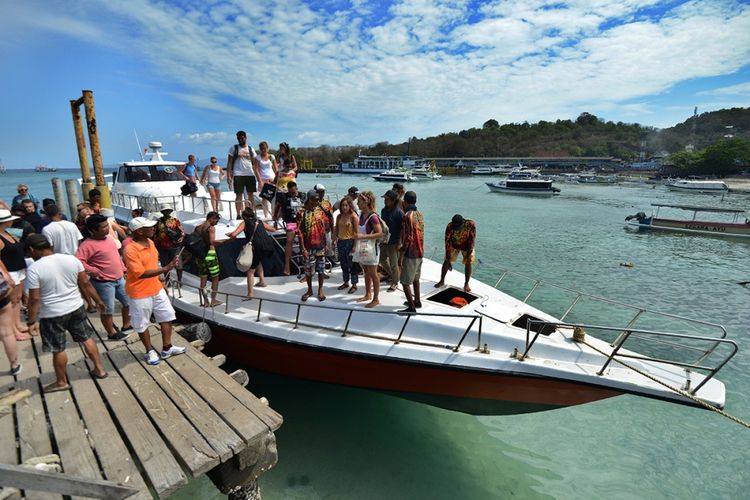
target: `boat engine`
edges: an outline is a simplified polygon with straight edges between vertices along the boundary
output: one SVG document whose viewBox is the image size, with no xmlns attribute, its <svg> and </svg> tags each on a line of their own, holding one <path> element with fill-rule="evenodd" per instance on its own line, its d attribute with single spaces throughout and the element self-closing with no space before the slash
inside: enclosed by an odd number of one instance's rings
<svg viewBox="0 0 750 500">
<path fill-rule="evenodd" d="M 641 211 L 633 215 L 627 216 L 624 221 L 629 221 L 633 219 L 638 219 L 636 220 L 640 221 L 646 218 L 646 214 L 645 213 Z"/>
</svg>

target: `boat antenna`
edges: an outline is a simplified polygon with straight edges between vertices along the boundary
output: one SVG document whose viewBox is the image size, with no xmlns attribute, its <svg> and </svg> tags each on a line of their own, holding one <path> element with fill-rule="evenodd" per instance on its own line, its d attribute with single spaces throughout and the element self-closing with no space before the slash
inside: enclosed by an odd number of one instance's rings
<svg viewBox="0 0 750 500">
<path fill-rule="evenodd" d="M 141 160 L 141 161 L 145 161 L 145 159 L 143 155 L 143 150 L 141 147 L 137 134 L 135 127 L 134 129 L 134 133 L 138 148 L 139 153 Z"/>
</svg>

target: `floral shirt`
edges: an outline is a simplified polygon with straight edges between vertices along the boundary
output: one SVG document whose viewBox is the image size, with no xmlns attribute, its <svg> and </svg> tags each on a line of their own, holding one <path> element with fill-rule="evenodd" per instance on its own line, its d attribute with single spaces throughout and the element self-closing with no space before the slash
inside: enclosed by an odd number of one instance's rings
<svg viewBox="0 0 750 500">
<path fill-rule="evenodd" d="M 473 220 L 466 219 L 461 229 L 457 230 L 453 228 L 452 223 L 448 223 L 445 232 L 445 246 L 446 256 L 449 256 L 452 250 L 471 251 L 474 247 L 476 232 L 476 226 Z"/>
<path fill-rule="evenodd" d="M 305 209 L 300 212 L 298 216 L 298 231 L 305 248 L 309 251 L 321 251 L 325 249 L 326 245 L 326 234 L 330 229 L 331 225 L 328 217 L 322 208 L 318 205 L 311 209 Z"/>
<path fill-rule="evenodd" d="M 154 239 L 157 249 L 162 250 L 168 250 L 179 246 L 184 238 L 184 231 L 180 222 L 176 217 L 169 216 L 169 217 L 162 217 L 158 220 L 154 237 Z"/>
<path fill-rule="evenodd" d="M 414 205 L 406 206 L 406 212 L 404 215 L 400 241 L 405 257 L 416 258 L 424 257 L 424 222 L 422 214 L 418 211 Z"/>
</svg>

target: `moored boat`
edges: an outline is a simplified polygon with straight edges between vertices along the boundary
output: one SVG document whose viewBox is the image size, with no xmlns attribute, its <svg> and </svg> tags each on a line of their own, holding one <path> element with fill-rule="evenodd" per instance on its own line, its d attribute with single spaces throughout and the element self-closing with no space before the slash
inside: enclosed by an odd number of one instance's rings
<svg viewBox="0 0 750 500">
<path fill-rule="evenodd" d="M 415 167 L 409 170 L 410 173 L 419 180 L 438 180 L 443 177 L 433 168 L 429 165 L 423 164 L 417 164 Z"/>
<path fill-rule="evenodd" d="M 35 172 L 56 172 L 58 169 L 55 167 L 51 167 L 44 165 L 39 165 L 35 166 Z"/>
<path fill-rule="evenodd" d="M 712 180 L 688 180 L 679 179 L 671 181 L 666 184 L 667 188 L 672 191 L 681 191 L 701 193 L 726 193 L 729 189 L 726 183 L 722 181 Z"/>
<path fill-rule="evenodd" d="M 493 182 L 486 183 L 491 192 L 539 196 L 551 196 L 560 193 L 560 189 L 553 186 L 553 180 L 541 176 L 538 170 L 522 169 L 511 173 L 505 181 Z"/>
<path fill-rule="evenodd" d="M 744 210 L 718 207 L 708 207 L 681 205 L 659 204 L 651 204 L 657 211 L 649 217 L 643 211 L 625 218 L 628 225 L 646 229 L 653 229 L 705 235 L 746 238 L 750 237 L 750 219 L 743 219 Z M 659 218 L 659 211 L 663 208 L 692 212 L 692 217 L 688 219 L 680 218 Z M 712 220 L 698 219 L 698 214 L 722 214 L 730 220 Z"/>
<path fill-rule="evenodd" d="M 480 176 L 487 176 L 502 175 L 510 173 L 515 167 L 508 165 L 498 165 L 496 166 L 478 166 L 474 167 L 471 171 L 471 175 Z"/>
<path fill-rule="evenodd" d="M 418 178 L 413 175 L 410 171 L 404 170 L 400 170 L 393 169 L 381 172 L 377 175 L 373 176 L 373 180 L 384 182 L 407 182 L 418 181 Z"/>
</svg>

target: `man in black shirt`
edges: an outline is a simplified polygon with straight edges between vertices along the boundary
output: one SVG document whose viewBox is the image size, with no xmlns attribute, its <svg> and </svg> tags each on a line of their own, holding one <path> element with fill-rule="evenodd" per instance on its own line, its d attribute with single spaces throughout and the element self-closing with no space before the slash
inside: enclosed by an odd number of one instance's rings
<svg viewBox="0 0 750 500">
<path fill-rule="evenodd" d="M 41 233 L 42 228 L 43 224 L 41 217 L 36 211 L 36 207 L 33 201 L 29 200 L 23 200 L 24 216 L 24 220 L 31 224 L 34 228 L 36 233 Z"/>
<path fill-rule="evenodd" d="M 284 275 L 290 275 L 290 261 L 294 239 L 297 232 L 297 216 L 303 205 L 298 191 L 296 182 L 290 180 L 287 185 L 287 193 L 281 192 L 277 193 L 277 199 L 274 216 L 274 227 L 277 228 L 277 221 L 280 216 L 285 224 L 287 233 L 285 251 Z"/>
</svg>

